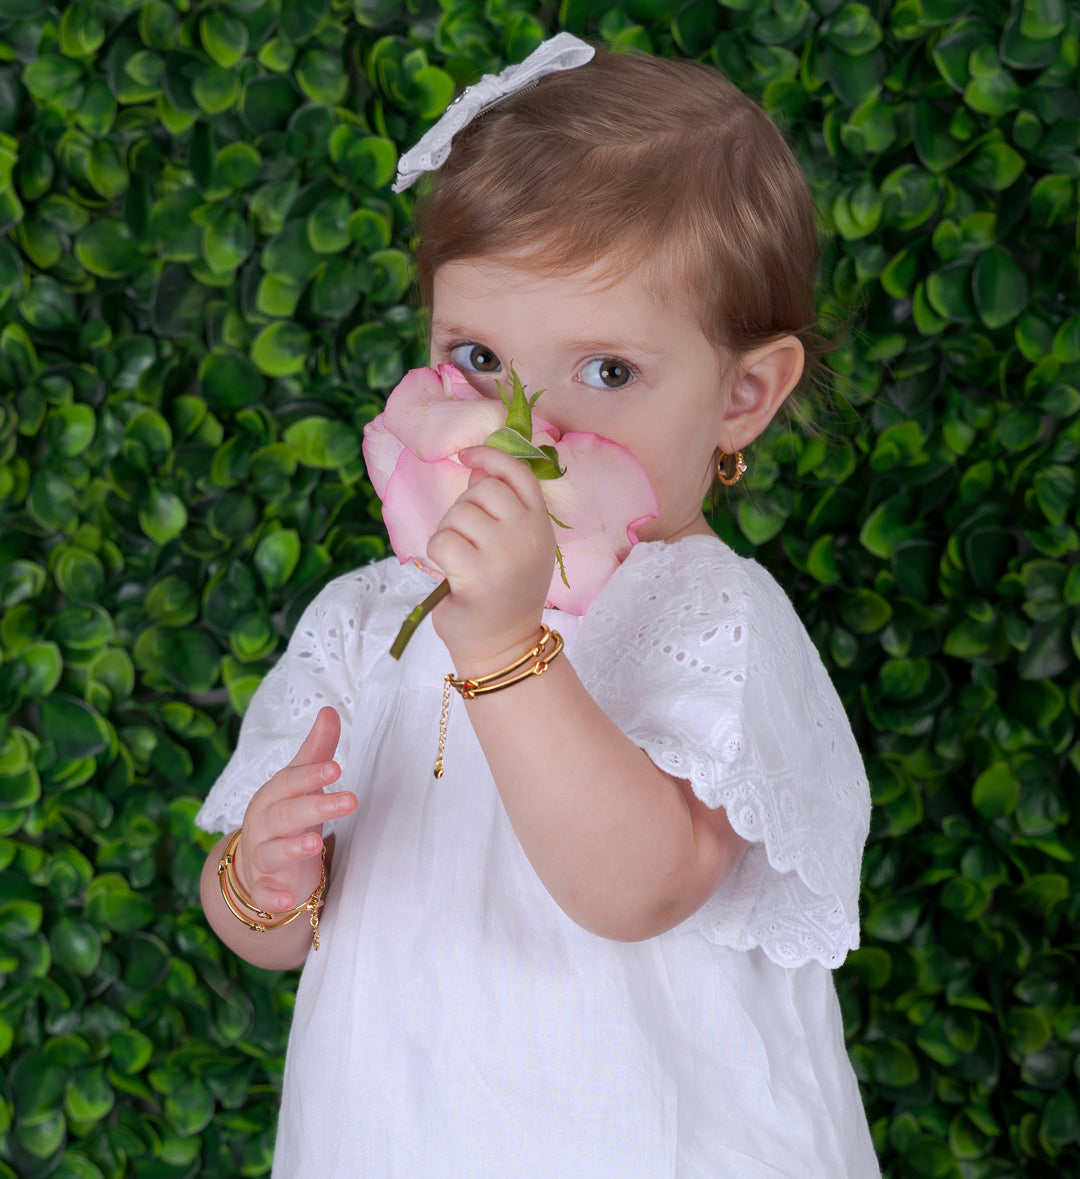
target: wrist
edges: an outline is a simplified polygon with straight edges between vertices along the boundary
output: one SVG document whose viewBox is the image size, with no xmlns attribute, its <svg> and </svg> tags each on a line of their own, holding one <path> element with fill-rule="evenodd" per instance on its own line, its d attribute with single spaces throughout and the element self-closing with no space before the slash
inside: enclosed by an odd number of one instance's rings
<svg viewBox="0 0 1080 1179">
<path fill-rule="evenodd" d="M 447 641 L 447 647 L 458 679 L 482 677 L 503 668 L 524 656 L 540 639 L 543 632 L 543 623 L 538 619 L 531 625 L 499 636 L 486 636 L 484 640 L 476 643 Z"/>
</svg>

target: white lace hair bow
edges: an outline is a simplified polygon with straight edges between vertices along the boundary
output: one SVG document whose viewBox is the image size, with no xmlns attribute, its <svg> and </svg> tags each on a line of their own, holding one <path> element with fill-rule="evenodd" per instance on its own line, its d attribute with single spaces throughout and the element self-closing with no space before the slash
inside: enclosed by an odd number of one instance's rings
<svg viewBox="0 0 1080 1179">
<path fill-rule="evenodd" d="M 582 66 L 594 56 L 594 48 L 571 34 L 562 32 L 544 42 L 520 63 L 510 65 L 497 75 L 486 75 L 455 98 L 436 124 L 429 129 L 412 149 L 400 157 L 393 192 L 399 193 L 407 189 L 426 172 L 438 170 L 449 156 L 453 137 L 479 115 L 500 101 L 531 86 L 548 74 Z"/>
</svg>

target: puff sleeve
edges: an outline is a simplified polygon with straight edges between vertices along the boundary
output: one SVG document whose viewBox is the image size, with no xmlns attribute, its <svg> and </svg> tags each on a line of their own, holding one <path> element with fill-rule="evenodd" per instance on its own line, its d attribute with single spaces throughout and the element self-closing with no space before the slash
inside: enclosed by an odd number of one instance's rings
<svg viewBox="0 0 1080 1179">
<path fill-rule="evenodd" d="M 390 646 L 385 627 L 370 627 L 371 616 L 392 594 L 396 560 L 380 562 L 332 580 L 305 610 L 290 639 L 287 650 L 259 684 L 243 719 L 236 749 L 196 815 L 195 824 L 207 831 L 227 831 L 240 826 L 253 793 L 295 756 L 322 705 L 333 705 L 343 720 L 341 736 L 335 756 L 344 771 L 340 780 L 328 789 L 357 789 L 356 763 L 376 718 L 357 706 L 374 652 L 383 653 Z"/>
<path fill-rule="evenodd" d="M 684 927 L 737 950 L 760 946 L 775 963 L 794 967 L 812 959 L 834 968 L 858 942 L 858 900 L 862 851 L 869 826 L 869 790 L 862 763 L 842 707 L 815 648 L 783 590 L 762 566 L 738 556 L 713 537 L 691 536 L 673 545 L 637 546 L 584 619 L 593 636 L 577 669 L 601 706 L 662 770 L 690 782 L 696 795 L 710 807 L 723 806 L 735 831 L 752 844 L 734 872 Z"/>
</svg>

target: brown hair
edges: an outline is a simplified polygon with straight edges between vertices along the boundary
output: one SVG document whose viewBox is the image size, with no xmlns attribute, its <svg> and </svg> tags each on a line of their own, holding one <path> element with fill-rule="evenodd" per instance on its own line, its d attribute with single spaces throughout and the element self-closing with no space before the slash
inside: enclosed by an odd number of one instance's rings
<svg viewBox="0 0 1080 1179">
<path fill-rule="evenodd" d="M 455 138 L 448 162 L 432 178 L 417 204 L 418 276 L 422 299 L 430 307 L 434 273 L 447 262 L 482 257 L 521 257 L 526 267 L 547 273 L 574 273 L 604 257 L 622 274 L 642 266 L 657 295 L 685 292 L 706 338 L 735 357 L 788 333 L 803 341 L 810 369 L 820 351 L 814 293 L 819 251 L 814 208 L 806 180 L 782 134 L 764 112 L 714 69 L 701 64 L 598 49 L 592 62 L 551 76 L 483 114 Z"/>
</svg>

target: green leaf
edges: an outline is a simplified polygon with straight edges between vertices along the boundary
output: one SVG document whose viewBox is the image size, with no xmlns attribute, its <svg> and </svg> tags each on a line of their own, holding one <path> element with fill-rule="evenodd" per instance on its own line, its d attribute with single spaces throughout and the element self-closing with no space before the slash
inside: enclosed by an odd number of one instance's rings
<svg viewBox="0 0 1080 1179">
<path fill-rule="evenodd" d="M 150 488 L 145 501 L 138 513 L 139 524 L 146 536 L 159 545 L 164 545 L 182 533 L 188 522 L 186 507 L 180 497 L 173 492 L 159 486 L 155 485 Z"/>
<path fill-rule="evenodd" d="M 276 73 L 284 73 L 291 69 L 296 57 L 296 51 L 295 47 L 277 38 L 272 38 L 260 47 L 258 54 L 258 62 L 269 70 Z"/>
<path fill-rule="evenodd" d="M 105 40 L 105 30 L 96 11 L 88 5 L 79 3 L 73 5 L 65 10 L 60 22 L 60 46 L 64 56 L 69 58 L 88 57 L 94 54 Z"/>
<path fill-rule="evenodd" d="M 916 897 L 896 897 L 876 903 L 866 915 L 863 922 L 864 928 L 869 936 L 885 942 L 907 942 L 918 923 L 922 908 L 921 904 Z"/>
<path fill-rule="evenodd" d="M 136 665 L 146 673 L 152 673 L 182 693 L 196 695 L 210 691 L 216 684 L 222 656 L 221 649 L 211 636 L 204 631 L 190 628 L 176 630 L 154 626 L 141 633 L 135 643 L 133 653 Z"/>
<path fill-rule="evenodd" d="M 328 0 L 282 0 L 279 21 L 280 30 L 286 40 L 295 44 L 305 41 L 313 35 L 321 23 L 328 15 Z"/>
<path fill-rule="evenodd" d="M 55 549 L 53 571 L 58 587 L 69 600 L 83 599 L 92 600 L 99 598 L 105 582 L 104 570 L 97 555 L 83 550 L 72 544 L 64 544 Z"/>
<path fill-rule="evenodd" d="M 892 957 L 888 950 L 881 947 L 863 946 L 849 954 L 844 966 L 844 971 L 852 974 L 864 985 L 873 990 L 879 990 L 887 984 L 892 974 Z"/>
<path fill-rule="evenodd" d="M 418 119 L 426 120 L 433 119 L 441 115 L 453 97 L 455 87 L 453 79 L 448 73 L 436 66 L 425 66 L 416 72 L 410 80 L 411 94 Z"/>
<path fill-rule="evenodd" d="M 1027 643 L 1021 652 L 1018 663 L 1019 676 L 1025 680 L 1047 679 L 1064 672 L 1074 663 L 1073 655 L 1066 623 L 1048 622 L 1034 627 Z"/>
<path fill-rule="evenodd" d="M 203 255 L 211 270 L 220 273 L 228 273 L 237 269 L 250 254 L 254 246 L 254 235 L 247 221 L 238 210 L 224 210 L 207 225 L 204 231 L 202 245 Z"/>
<path fill-rule="evenodd" d="M 110 1033 L 107 1040 L 112 1065 L 120 1072 L 128 1075 L 141 1073 L 150 1062 L 153 1052 L 153 1043 L 146 1035 L 134 1028 L 122 1027 Z"/>
<path fill-rule="evenodd" d="M 50 410 L 47 422 L 46 434 L 52 451 L 69 458 L 82 454 L 93 440 L 96 430 L 96 420 L 93 410 L 88 406 L 80 404 L 73 404 Z"/>
<path fill-rule="evenodd" d="M 392 228 L 389 217 L 382 215 L 371 209 L 359 209 L 350 217 L 348 230 L 353 242 L 365 252 L 369 253 L 385 249 L 390 244 Z"/>
<path fill-rule="evenodd" d="M 400 250 L 389 249 L 373 252 L 369 257 L 369 262 L 375 270 L 375 277 L 369 298 L 374 302 L 384 304 L 398 303 L 403 297 L 413 278 L 413 266 L 409 256 Z"/>
<path fill-rule="evenodd" d="M 994 818 L 1010 814 L 1014 811 L 1019 797 L 1019 783 L 1011 767 L 1004 763 L 998 763 L 980 774 L 976 780 L 972 792 L 972 801 L 975 808 L 986 818 Z"/>
<path fill-rule="evenodd" d="M 246 54 L 248 44 L 248 29 L 243 23 L 222 9 L 214 9 L 201 18 L 199 25 L 200 35 L 203 46 L 208 54 L 221 68 L 230 69 Z"/>
<path fill-rule="evenodd" d="M 104 1068 L 99 1066 L 94 1068 L 81 1070 L 69 1080 L 64 1097 L 64 1108 L 66 1115 L 77 1123 L 92 1124 L 99 1122 L 108 1114 L 115 1104 L 115 1095 L 106 1078 Z"/>
<path fill-rule="evenodd" d="M 98 140 L 93 144 L 87 162 L 87 177 L 97 193 L 107 201 L 111 201 L 123 194 L 128 188 L 130 181 L 126 167 L 115 145 L 105 140 Z"/>
<path fill-rule="evenodd" d="M 30 327 L 46 331 L 55 331 L 73 328 L 79 322 L 74 299 L 69 291 L 49 277 L 38 276 L 19 303 L 19 311 Z"/>
<path fill-rule="evenodd" d="M 311 334 L 299 325 L 291 322 L 278 322 L 270 325 L 262 330 L 252 344 L 251 359 L 257 369 L 267 377 L 285 377 L 302 372 L 307 364 L 311 349 Z"/>
<path fill-rule="evenodd" d="M 227 145 L 218 152 L 214 165 L 215 178 L 220 183 L 236 189 L 244 189 L 250 187 L 258 178 L 262 165 L 262 157 L 255 147 L 247 143 L 239 142 Z"/>
<path fill-rule="evenodd" d="M 915 1084 L 919 1076 L 919 1068 L 914 1056 L 907 1045 L 898 1040 L 875 1040 L 868 1043 L 871 1074 L 876 1083 L 895 1088 L 904 1088 Z"/>
<path fill-rule="evenodd" d="M 1051 1096 L 1044 1109 L 1039 1137 L 1049 1144 L 1052 1150 L 1059 1151 L 1072 1144 L 1080 1142 L 1080 1111 L 1073 1096 L 1067 1088 L 1060 1088 Z"/>
<path fill-rule="evenodd" d="M 978 150 L 970 162 L 967 169 L 970 175 L 982 186 L 994 192 L 1002 191 L 1016 182 L 1022 174 L 1027 162 L 1021 154 L 1005 143 L 987 143 Z"/>
<path fill-rule="evenodd" d="M 975 304 L 981 319 L 990 328 L 1000 327 L 1018 317 L 1026 307 L 1029 295 L 1028 280 L 1022 269 L 1002 247 L 994 247 L 981 255 L 975 265 L 972 277 Z"/>
<path fill-rule="evenodd" d="M 29 900 L 12 900 L 0 905 L 0 941 L 15 942 L 33 937 L 40 930 L 43 914 L 42 904 Z"/>
<path fill-rule="evenodd" d="M 343 428 L 342 423 L 314 415 L 294 423 L 285 430 L 284 442 L 292 449 L 300 463 L 309 467 L 328 469 L 337 469 L 353 461 L 360 453 L 360 440 L 353 431 Z"/>
<path fill-rule="evenodd" d="M 268 588 L 275 589 L 284 586 L 292 575 L 299 561 L 301 546 L 299 534 L 294 529 L 283 529 L 266 535 L 259 543 L 254 554 L 254 563 Z"/>
<path fill-rule="evenodd" d="M 882 664 L 879 674 L 879 680 L 882 692 L 889 698 L 902 701 L 917 699 L 929 685 L 931 674 L 930 661 L 924 658 L 914 659 L 891 659 Z"/>
<path fill-rule="evenodd" d="M 375 136 L 363 135 L 356 127 L 343 125 L 334 129 L 329 142 L 329 155 L 335 166 L 349 183 L 362 183 L 374 188 L 384 188 L 394 177 L 397 161 L 397 149 L 391 140 Z M 382 246 L 390 244 L 388 240 Z"/>
<path fill-rule="evenodd" d="M 1030 876 L 1016 891 L 1015 896 L 1018 905 L 1024 908 L 1035 910 L 1044 917 L 1057 905 L 1066 901 L 1071 894 L 1070 884 L 1066 877 L 1056 873 L 1043 873 Z"/>
<path fill-rule="evenodd" d="M 27 677 L 20 686 L 20 694 L 24 700 L 42 699 L 50 695 L 58 685 L 63 671 L 63 661 L 59 646 L 50 642 L 39 642 L 31 644 L 19 652 L 19 662 L 27 669 Z"/>
<path fill-rule="evenodd" d="M 307 281 L 321 260 L 310 244 L 306 221 L 294 221 L 285 226 L 263 251 L 260 261 L 263 270 L 278 277 L 289 279 L 298 285 Z M 277 210 L 287 201 L 291 204 L 296 192 L 287 188 L 271 195 L 277 199 Z M 254 205 L 259 205 L 259 196 L 266 190 L 260 190 Z"/>
<path fill-rule="evenodd" d="M 129 940 L 125 957 L 123 976 L 127 985 L 138 991 L 152 991 L 159 987 L 167 977 L 172 960 L 172 956 L 167 946 L 158 937 L 145 933 L 138 933 Z"/>
<path fill-rule="evenodd" d="M 78 237 L 75 244 L 75 254 L 81 265 L 92 274 L 104 278 L 118 278 L 126 276 L 138 268 L 141 261 L 140 251 L 125 222 L 105 217 L 90 223 Z"/>
<path fill-rule="evenodd" d="M 342 103 L 348 93 L 348 79 L 340 54 L 321 49 L 307 49 L 302 53 L 293 73 L 300 87 L 312 102 L 333 105 Z"/>
<path fill-rule="evenodd" d="M 845 239 L 855 240 L 868 236 L 877 228 L 882 218 L 884 207 L 884 202 L 876 186 L 871 181 L 865 181 L 837 198 L 833 205 L 833 216 L 838 231 Z"/>
<path fill-rule="evenodd" d="M 107 873 L 94 879 L 87 891 L 86 909 L 89 920 L 118 934 L 131 934 L 143 928 L 153 920 L 155 915 L 153 904 L 145 896 L 135 893 L 125 878 L 117 873 Z"/>
<path fill-rule="evenodd" d="M 236 72 L 215 63 L 209 63 L 198 72 L 192 84 L 192 94 L 196 102 L 203 112 L 212 115 L 219 114 L 233 106 L 240 96 L 240 80 Z"/>
<path fill-rule="evenodd" d="M 924 165 L 931 173 L 940 174 L 954 167 L 969 149 L 968 144 L 956 140 L 952 134 L 949 123 L 940 109 L 925 99 L 915 103 L 913 125 L 915 148 Z"/>
<path fill-rule="evenodd" d="M 971 80 L 964 90 L 964 100 L 970 108 L 986 115 L 999 116 L 1015 109 L 1019 103 L 1022 92 L 1018 83 L 1006 70 L 1002 69 L 994 51 L 978 51 L 973 60 Z"/>
<path fill-rule="evenodd" d="M 81 84 L 85 72 L 80 64 L 63 56 L 47 54 L 29 61 L 22 75 L 23 83 L 34 98 L 43 104 L 47 104 L 58 96 L 70 93 Z"/>
<path fill-rule="evenodd" d="M 772 497 L 759 499 L 740 498 L 737 503 L 736 514 L 739 527 L 746 539 L 756 546 L 765 544 L 781 533 L 788 519 L 790 513 L 779 500 Z"/>
<path fill-rule="evenodd" d="M 102 940 L 96 928 L 86 921 L 70 916 L 63 916 L 56 921 L 49 932 L 50 945 L 55 960 L 79 977 L 88 977 L 97 970 L 102 950 Z"/>
<path fill-rule="evenodd" d="M 186 1137 L 198 1134 L 209 1125 L 214 1115 L 214 1101 L 209 1089 L 204 1082 L 196 1077 L 183 1082 L 165 1096 L 165 1114 L 181 1136 Z"/>
<path fill-rule="evenodd" d="M 973 268 L 970 262 L 962 259 L 947 264 L 929 274 L 926 284 L 927 297 L 934 311 L 946 320 L 968 324 L 975 321 L 976 311 L 973 295 Z"/>
<path fill-rule="evenodd" d="M 105 721 L 83 701 L 67 696 L 54 695 L 41 702 L 40 731 L 43 742 L 51 744 L 60 763 L 66 763 L 79 759 L 93 757 L 107 749 L 110 743 L 110 731 Z"/>
<path fill-rule="evenodd" d="M 340 194 L 320 203 L 308 218 L 306 224 L 308 240 L 312 249 L 319 254 L 334 254 L 346 249 L 353 243 L 347 226 L 353 211 L 348 199 L 344 194 Z"/>
<path fill-rule="evenodd" d="M 855 589 L 844 592 L 840 602 L 840 613 L 844 626 L 855 634 L 870 634 L 879 631 L 892 618 L 892 608 L 888 601 L 873 591 L 862 589 Z"/>
<path fill-rule="evenodd" d="M 283 128 L 301 100 L 291 83 L 284 77 L 256 77 L 246 83 L 241 96 L 240 107 L 245 123 L 254 135 L 263 135 Z"/>
<path fill-rule="evenodd" d="M 262 398 L 266 383 L 255 365 L 244 355 L 229 348 L 219 347 L 207 353 L 200 366 L 199 375 L 202 393 L 208 405 L 215 410 L 234 410 L 256 403 Z"/>
<path fill-rule="evenodd" d="M 51 1172 L 50 1179 L 105 1179 L 101 1169 L 82 1154 L 66 1151 L 61 1157 L 55 1170 Z"/>
</svg>

